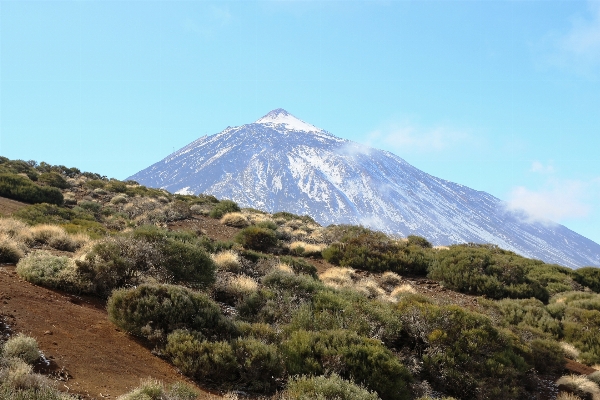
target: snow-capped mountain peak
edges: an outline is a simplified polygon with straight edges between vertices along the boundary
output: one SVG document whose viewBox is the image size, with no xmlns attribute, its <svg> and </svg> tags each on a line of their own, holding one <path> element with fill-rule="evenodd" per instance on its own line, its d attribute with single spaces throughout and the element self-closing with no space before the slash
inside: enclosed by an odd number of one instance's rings
<svg viewBox="0 0 600 400">
<path fill-rule="evenodd" d="M 284 128 L 288 130 L 311 132 L 321 132 L 323 129 L 318 128 L 299 119 L 289 113 L 283 109 L 279 108 L 274 110 L 273 110 L 255 122 L 255 123 L 262 124 L 283 125 Z"/>
<path fill-rule="evenodd" d="M 471 242 L 491 243 L 526 256 L 575 268 L 587 265 L 600 266 L 600 245 L 562 226 L 532 222 L 519 213 L 508 210 L 502 201 L 488 194 L 429 175 L 389 152 L 371 148 L 335 136 L 293 116 L 283 109 L 275 109 L 254 123 L 228 128 L 217 134 L 201 138 L 129 178 L 151 187 L 164 188 L 174 193 L 197 194 L 203 193 L 234 200 L 243 207 L 250 207 L 271 212 L 282 211 L 309 215 L 322 225 L 347 223 L 360 224 L 396 235 L 406 236 L 412 234 L 424 236 L 436 245 Z"/>
</svg>

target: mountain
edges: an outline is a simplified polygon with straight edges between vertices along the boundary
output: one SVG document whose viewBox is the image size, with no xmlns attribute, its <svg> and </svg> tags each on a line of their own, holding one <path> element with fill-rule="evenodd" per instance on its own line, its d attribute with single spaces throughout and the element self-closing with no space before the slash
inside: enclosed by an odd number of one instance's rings
<svg viewBox="0 0 600 400">
<path fill-rule="evenodd" d="M 396 155 L 340 138 L 295 117 L 282 109 L 276 109 L 253 123 L 237 127 L 229 127 L 217 134 L 200 138 L 162 160 L 128 178 L 145 185 L 183 194 L 205 193 L 234 200 L 244 207 L 251 207 L 271 212 L 284 211 L 309 215 L 322 224 L 360 224 L 389 233 L 404 236 L 411 234 L 422 235 L 437 245 L 471 242 L 492 243 L 525 256 L 575 268 L 587 265 L 600 266 L 600 245 L 558 224 L 531 222 L 526 216 L 507 209 L 501 200 L 489 194 L 432 176 L 414 167 Z"/>
</svg>

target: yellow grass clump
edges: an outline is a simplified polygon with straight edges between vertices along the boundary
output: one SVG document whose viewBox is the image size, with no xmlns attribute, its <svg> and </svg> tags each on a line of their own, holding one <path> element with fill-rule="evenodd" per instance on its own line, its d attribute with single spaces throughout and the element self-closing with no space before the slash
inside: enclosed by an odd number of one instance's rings
<svg viewBox="0 0 600 400">
<path fill-rule="evenodd" d="M 557 395 L 556 400 L 583 400 L 578 396 L 577 396 L 574 394 L 566 392 L 561 392 Z"/>
<path fill-rule="evenodd" d="M 291 251 L 300 254 L 307 256 L 313 256 L 320 255 L 326 245 L 318 244 L 313 244 L 307 243 L 303 241 L 296 241 L 291 243 L 289 247 Z"/>
<path fill-rule="evenodd" d="M 258 283 L 252 278 L 240 275 L 233 277 L 229 278 L 226 283 L 228 292 L 238 297 L 249 295 L 257 291 L 258 289 Z"/>
<path fill-rule="evenodd" d="M 569 343 L 563 341 L 559 342 L 559 343 L 564 353 L 566 358 L 574 360 L 578 360 L 580 352 L 579 351 L 576 347 Z"/>
<path fill-rule="evenodd" d="M 558 379 L 555 383 L 559 386 L 563 386 L 569 389 L 573 393 L 581 397 L 589 398 L 591 396 L 595 400 L 600 400 L 600 387 L 595 383 L 589 380 L 583 375 L 565 375 Z"/>
<path fill-rule="evenodd" d="M 45 244 L 57 250 L 70 251 L 75 251 L 89 240 L 80 235 L 71 237 L 61 226 L 46 224 L 34 226 L 30 230 L 30 234 L 31 246 L 36 243 Z"/>
<path fill-rule="evenodd" d="M 376 281 L 370 278 L 366 278 L 361 280 L 354 284 L 354 289 L 364 294 L 369 298 L 376 298 L 385 296 L 386 292 L 379 285 Z"/>
<path fill-rule="evenodd" d="M 395 286 L 399 284 L 402 280 L 401 276 L 393 272 L 389 271 L 382 274 L 381 279 L 382 283 L 387 285 L 391 285 Z"/>
<path fill-rule="evenodd" d="M 0 233 L 0 262 L 5 263 L 15 263 L 19 261 L 24 255 L 24 244 L 17 241 L 5 233 Z"/>
<path fill-rule="evenodd" d="M 280 263 L 275 266 L 275 269 L 288 273 L 294 274 L 292 267 L 285 263 Z"/>
<path fill-rule="evenodd" d="M 21 242 L 25 241 L 29 236 L 30 226 L 23 222 L 19 220 L 12 218 L 0 218 L 0 233 L 3 233 L 15 240 Z"/>
<path fill-rule="evenodd" d="M 235 252 L 230 250 L 225 250 L 227 251 L 222 251 L 216 254 L 211 255 L 212 258 L 218 269 L 226 271 L 235 272 L 239 272 L 241 268 L 241 263 L 239 255 Z"/>
<path fill-rule="evenodd" d="M 335 288 L 349 287 L 353 285 L 353 280 L 356 276 L 355 271 L 351 268 L 338 267 L 334 267 L 329 269 L 323 273 L 319 275 L 319 279 L 327 286 Z"/>
<path fill-rule="evenodd" d="M 418 292 L 409 284 L 405 284 L 394 288 L 390 295 L 393 299 L 400 295 L 405 294 L 414 294 Z"/>
<path fill-rule="evenodd" d="M 240 212 L 231 212 L 231 213 L 224 214 L 219 223 L 229 226 L 241 228 L 247 227 L 250 224 L 246 216 Z"/>
</svg>

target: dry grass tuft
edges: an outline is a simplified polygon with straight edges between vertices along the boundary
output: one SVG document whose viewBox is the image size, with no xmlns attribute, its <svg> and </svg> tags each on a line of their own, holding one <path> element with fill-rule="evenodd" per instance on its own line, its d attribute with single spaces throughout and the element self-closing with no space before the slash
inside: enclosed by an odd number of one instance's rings
<svg viewBox="0 0 600 400">
<path fill-rule="evenodd" d="M 250 224 L 246 216 L 240 212 L 233 212 L 225 214 L 221 219 L 220 223 L 225 225 L 239 228 L 243 228 L 249 226 Z"/>
<path fill-rule="evenodd" d="M 563 341 L 559 342 L 559 343 L 564 353 L 566 358 L 573 360 L 578 360 L 580 354 L 579 350 L 571 344 Z"/>
<path fill-rule="evenodd" d="M 394 286 L 399 285 L 402 280 L 401 276 L 393 272 L 389 271 L 382 274 L 381 279 L 383 284 Z"/>
<path fill-rule="evenodd" d="M 288 273 L 294 274 L 294 269 L 293 271 L 292 267 L 285 263 L 280 263 L 275 266 L 275 269 Z"/>
<path fill-rule="evenodd" d="M 557 395 L 556 400 L 582 400 L 580 397 L 575 395 L 571 393 L 565 392 L 561 392 Z"/>
<path fill-rule="evenodd" d="M 24 245 L 18 242 L 5 233 L 0 233 L 0 263 L 17 263 L 24 255 Z"/>
<path fill-rule="evenodd" d="M 252 278 L 242 275 L 232 277 L 227 280 L 225 290 L 236 297 L 241 297 L 249 295 L 257 291 L 258 289 L 258 283 Z"/>
<path fill-rule="evenodd" d="M 393 299 L 394 298 L 398 297 L 399 295 L 408 294 L 414 294 L 418 292 L 409 284 L 405 284 L 394 288 L 390 295 Z"/>
<path fill-rule="evenodd" d="M 326 245 L 317 244 L 313 244 L 307 243 L 303 241 L 296 241 L 291 243 L 289 247 L 294 253 L 299 254 L 306 256 L 315 256 L 320 255 Z"/>
<path fill-rule="evenodd" d="M 353 285 L 353 281 L 356 277 L 356 274 L 354 270 L 350 268 L 339 267 L 335 267 L 329 269 L 320 275 L 319 274 L 319 278 L 325 285 L 330 287 L 337 288 L 349 287 Z"/>
<path fill-rule="evenodd" d="M 581 397 L 585 397 L 589 398 L 591 395 L 594 400 L 600 400 L 600 387 L 595 383 L 589 380 L 585 376 L 579 375 L 565 375 L 558 379 L 555 383 L 559 386 L 563 386 L 573 393 Z"/>
<path fill-rule="evenodd" d="M 45 244 L 57 250 L 70 251 L 74 251 L 76 250 L 89 241 L 89 239 L 85 239 L 83 235 L 77 235 L 77 237 L 72 237 L 61 227 L 54 225 L 44 224 L 35 226 L 30 229 L 30 245 L 41 244 Z"/>
<path fill-rule="evenodd" d="M 218 269 L 225 271 L 234 272 L 239 272 L 242 266 L 239 255 L 235 252 L 230 250 L 226 250 L 212 255 L 211 256 Z"/>
<path fill-rule="evenodd" d="M 359 281 L 354 285 L 354 289 L 364 294 L 369 298 L 373 298 L 384 297 L 386 294 L 385 290 L 382 289 L 376 281 L 370 278 L 366 278 Z"/>
<path fill-rule="evenodd" d="M 24 242 L 29 236 L 30 226 L 19 220 L 12 218 L 0 218 L 0 233 L 3 233 L 7 235 L 11 238 L 19 242 Z"/>
</svg>

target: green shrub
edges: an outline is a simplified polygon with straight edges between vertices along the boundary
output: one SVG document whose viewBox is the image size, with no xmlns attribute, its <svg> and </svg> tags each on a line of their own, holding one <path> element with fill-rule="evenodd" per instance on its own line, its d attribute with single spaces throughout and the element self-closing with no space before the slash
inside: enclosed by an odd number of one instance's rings
<svg viewBox="0 0 600 400">
<path fill-rule="evenodd" d="M 127 190 L 127 185 L 123 182 L 117 180 L 111 179 L 104 187 L 104 189 L 110 192 L 121 193 L 125 193 Z"/>
<path fill-rule="evenodd" d="M 556 373 L 560 372 L 564 369 L 565 359 L 564 352 L 559 344 L 555 340 L 539 339 L 534 339 L 530 344 L 533 365 L 537 371 L 543 374 L 548 373 Z"/>
<path fill-rule="evenodd" d="M 25 335 L 19 332 L 18 334 L 10 338 L 3 344 L 2 351 L 2 356 L 6 358 L 12 358 L 10 357 L 18 358 L 29 364 L 33 363 L 39 359 L 40 355 L 37 342 L 34 338 Z"/>
<path fill-rule="evenodd" d="M 292 268 L 295 273 L 300 274 L 305 274 L 310 276 L 316 279 L 317 277 L 317 268 L 308 262 L 303 259 L 299 258 L 295 258 L 290 256 L 280 256 L 280 262 L 284 264 L 288 265 Z"/>
<path fill-rule="evenodd" d="M 281 348 L 286 364 L 287 371 L 291 375 L 322 375 L 326 372 L 334 372 L 345 378 L 364 385 L 368 388 L 377 392 L 382 399 L 410 399 L 410 393 L 408 386 L 411 380 L 410 373 L 398 360 L 395 356 L 378 341 L 361 337 L 355 333 L 346 330 L 313 332 L 300 330 L 291 334 L 289 339 L 282 343 Z"/>
<path fill-rule="evenodd" d="M 209 255 L 203 249 L 192 244 L 173 239 L 167 239 L 165 243 L 159 248 L 163 258 L 161 263 L 164 267 L 170 276 L 170 281 L 189 284 L 195 286 L 206 286 L 214 282 L 216 266 Z"/>
<path fill-rule="evenodd" d="M 67 223 L 77 216 L 75 212 L 67 208 L 60 207 L 52 204 L 42 203 L 44 204 L 36 204 L 25 207 L 22 208 L 13 214 L 13 216 L 30 224 L 55 223 L 53 224 Z"/>
<path fill-rule="evenodd" d="M 432 265 L 428 276 L 432 279 L 440 281 L 448 288 L 462 292 L 488 296 L 495 299 L 508 298 L 527 298 L 534 297 L 545 302 L 549 297 L 548 291 L 538 282 L 534 281 L 527 276 L 527 266 L 530 261 L 513 253 L 501 250 L 497 248 L 483 245 L 454 245 L 448 250 L 438 252 L 435 261 Z"/>
<path fill-rule="evenodd" d="M 85 186 L 86 186 L 91 189 L 105 188 L 103 187 L 105 187 L 107 183 L 105 180 L 97 179 L 92 179 L 87 181 L 86 180 Z"/>
<path fill-rule="evenodd" d="M 49 172 L 45 173 L 39 174 L 38 181 L 46 184 L 53 187 L 61 189 L 67 189 L 69 186 L 68 182 L 59 174 L 55 172 Z"/>
<path fill-rule="evenodd" d="M 547 310 L 543 303 L 536 299 L 527 299 L 519 300 L 505 299 L 495 303 L 499 310 L 502 314 L 505 321 L 509 324 L 522 327 L 533 327 L 542 331 L 548 333 L 557 338 L 562 337 L 562 328 L 560 322 L 555 319 Z"/>
<path fill-rule="evenodd" d="M 0 196 L 6 197 L 17 200 L 29 203 L 46 203 L 60 205 L 63 203 L 63 196 L 59 189 L 52 187 L 42 187 L 35 184 L 29 179 L 19 175 L 3 173 L 0 173 Z"/>
<path fill-rule="evenodd" d="M 582 309 L 569 306 L 565 309 L 563 323 L 564 340 L 576 346 L 580 352 L 580 358 L 583 362 L 591 364 L 600 363 L 600 311 Z"/>
<path fill-rule="evenodd" d="M 527 380 L 525 374 L 529 367 L 514 345 L 515 338 L 510 337 L 496 329 L 487 317 L 467 311 L 457 306 L 439 306 L 418 302 L 409 297 L 401 299 L 397 306 L 403 326 L 403 338 L 406 344 L 418 354 L 422 354 L 423 366 L 422 377 L 432 384 L 436 390 L 462 398 L 487 398 L 506 399 L 523 398 Z"/>
<path fill-rule="evenodd" d="M 431 248 L 433 247 L 431 243 L 425 238 L 420 236 L 414 235 L 410 235 L 407 237 L 407 241 L 409 245 L 413 245 L 418 246 L 424 248 Z"/>
<path fill-rule="evenodd" d="M 252 338 L 240 338 L 232 342 L 232 348 L 237 360 L 238 366 L 237 372 L 239 375 L 239 383 L 243 387 L 253 391 L 268 393 L 275 391 L 278 382 L 284 373 L 283 362 L 276 346 L 272 344 L 266 344 L 259 340 Z"/>
<path fill-rule="evenodd" d="M 573 271 L 573 279 L 579 283 L 590 288 L 593 292 L 600 293 L 600 268 L 592 267 L 585 267 Z"/>
<path fill-rule="evenodd" d="M 274 343 L 278 342 L 279 336 L 278 332 L 270 325 L 265 323 L 250 323 L 242 321 L 236 321 L 237 330 L 239 331 L 240 337 L 251 338 L 257 339 L 262 341 L 266 343 Z"/>
<path fill-rule="evenodd" d="M 269 229 L 275 231 L 278 229 L 278 225 L 274 222 L 270 220 L 265 220 L 267 221 L 262 221 L 256 224 L 257 227 Z"/>
<path fill-rule="evenodd" d="M 90 291 L 107 297 L 113 289 L 137 284 L 145 273 L 149 273 L 159 257 L 155 248 L 145 241 L 124 237 L 114 237 L 105 239 L 95 244 L 92 248 L 83 258 L 76 260 L 78 271 L 82 278 L 91 283 Z M 165 281 L 166 277 L 163 270 L 153 270 L 154 274 Z"/>
<path fill-rule="evenodd" d="M 212 218 L 220 219 L 226 214 L 232 212 L 237 212 L 241 211 L 238 205 L 234 201 L 228 200 L 223 200 L 216 204 L 210 212 L 209 215 Z"/>
<path fill-rule="evenodd" d="M 342 238 L 342 243 L 334 243 L 322 252 L 323 258 L 333 264 L 351 268 L 379 272 L 390 271 L 403 274 L 425 275 L 430 263 L 429 256 L 422 247 L 408 244 L 402 244 L 392 240 L 384 234 L 379 232 L 368 231 L 354 235 L 354 230 L 352 234 L 348 234 Z"/>
<path fill-rule="evenodd" d="M 363 296 L 350 290 L 344 291 L 323 290 L 315 293 L 310 304 L 303 305 L 293 316 L 286 330 L 291 331 L 302 329 L 313 331 L 347 329 L 360 335 L 382 341 L 389 347 L 396 347 L 402 332 L 402 324 L 398 315 L 395 311 L 393 304 L 370 300 Z"/>
<path fill-rule="evenodd" d="M 250 226 L 243 229 L 236 235 L 235 240 L 246 248 L 254 250 L 266 250 L 277 245 L 277 240 L 274 231 L 266 228 L 262 228 L 255 226 Z"/>
<path fill-rule="evenodd" d="M 275 219 L 281 218 L 286 220 L 287 221 L 296 220 L 300 220 L 304 223 L 311 223 L 316 224 L 315 220 L 311 217 L 307 215 L 302 216 L 287 212 L 283 211 L 279 212 L 276 212 L 271 216 Z"/>
<path fill-rule="evenodd" d="M 78 291 L 83 290 L 84 283 L 79 281 L 76 271 L 74 263 L 70 258 L 63 256 L 57 256 L 45 251 L 34 251 L 19 261 L 16 268 L 16 272 L 25 280 L 34 284 L 62 290 L 73 291 Z"/>
<path fill-rule="evenodd" d="M 221 338 L 235 336 L 236 332 L 235 326 L 222 315 L 217 304 L 205 294 L 174 285 L 149 285 L 145 284 L 132 289 L 118 289 L 114 291 L 108 301 L 107 306 L 109 318 L 114 324 L 134 335 L 140 336 L 161 338 L 166 334 L 177 329 L 191 329 L 202 333 L 207 338 Z"/>
<path fill-rule="evenodd" d="M 177 330 L 170 334 L 167 339 L 167 344 L 164 352 L 174 365 L 184 374 L 203 382 L 213 383 L 222 386 L 229 384 L 237 380 L 239 365 L 232 347 L 228 342 L 211 342 L 204 340 L 199 340 L 198 337 L 189 332 L 181 330 Z"/>
<path fill-rule="evenodd" d="M 289 380 L 282 397 L 286 400 L 328 400 L 332 399 L 341 400 L 378 400 L 379 398 L 375 392 L 371 392 L 357 385 L 351 381 L 345 380 L 338 375 L 334 373 L 328 376 L 319 376 L 315 377 L 305 376 L 295 377 Z"/>
</svg>

